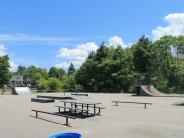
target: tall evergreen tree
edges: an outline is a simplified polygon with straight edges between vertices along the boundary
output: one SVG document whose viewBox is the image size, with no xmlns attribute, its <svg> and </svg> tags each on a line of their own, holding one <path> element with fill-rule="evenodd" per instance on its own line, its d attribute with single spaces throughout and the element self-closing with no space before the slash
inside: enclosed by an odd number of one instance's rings
<svg viewBox="0 0 184 138">
<path fill-rule="evenodd" d="M 97 61 L 101 62 L 103 59 L 107 57 L 108 53 L 108 48 L 106 47 L 104 41 L 97 50 L 96 55 L 96 61 Z"/>
<path fill-rule="evenodd" d="M 73 64 L 74 63 L 71 63 L 68 69 L 68 73 L 69 75 L 75 72 L 76 72 L 76 70 Z"/>
<path fill-rule="evenodd" d="M 150 64 L 150 56 L 149 47 L 151 43 L 148 38 L 147 38 L 144 36 L 142 36 L 137 43 L 137 45 L 136 43 L 133 47 L 133 59 L 135 70 L 136 71 L 140 72 L 141 73 L 146 73 L 148 71 Z"/>
</svg>

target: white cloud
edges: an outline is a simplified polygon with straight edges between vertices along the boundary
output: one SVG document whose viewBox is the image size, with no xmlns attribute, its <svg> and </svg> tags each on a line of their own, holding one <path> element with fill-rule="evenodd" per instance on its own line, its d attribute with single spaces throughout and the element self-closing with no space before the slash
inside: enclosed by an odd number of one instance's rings
<svg viewBox="0 0 184 138">
<path fill-rule="evenodd" d="M 98 48 L 98 46 L 93 42 L 87 42 L 89 43 L 81 44 L 77 45 L 77 49 L 82 50 L 88 52 L 88 53 L 92 51 L 96 51 Z"/>
<path fill-rule="evenodd" d="M 56 66 L 54 67 L 63 68 L 67 69 L 72 61 L 72 63 L 73 63 L 76 68 L 79 68 L 86 59 L 90 52 L 95 51 L 95 53 L 98 48 L 97 44 L 94 42 L 86 42 L 88 43 L 80 44 L 76 45 L 76 47 L 72 49 L 66 48 L 61 48 L 56 56 L 56 57 L 66 61 L 62 62 L 54 65 Z M 109 38 L 108 43 L 110 43 L 106 45 L 111 46 L 112 46 L 116 47 L 120 45 L 121 46 L 124 48 L 126 48 L 130 46 L 130 44 L 125 44 L 125 42 L 121 38 L 117 36 L 112 36 L 114 37 Z"/>
<path fill-rule="evenodd" d="M 84 51 L 85 50 L 75 49 L 61 48 L 59 51 L 59 53 L 57 55 L 58 58 L 69 59 L 81 60 L 85 60 L 86 55 L 87 57 L 88 52 Z"/>
<path fill-rule="evenodd" d="M 13 62 L 14 61 L 9 60 L 10 67 L 10 71 L 15 72 L 17 69 L 18 65 Z"/>
<path fill-rule="evenodd" d="M 73 60 L 84 61 L 90 52 L 95 51 L 97 50 L 98 46 L 93 42 L 87 42 L 89 43 L 81 44 L 77 45 L 76 48 L 72 49 L 65 48 L 61 48 L 58 53 L 56 57 L 60 58 L 65 59 Z"/>
<path fill-rule="evenodd" d="M 55 63 L 55 67 L 59 67 L 62 68 L 60 67 L 67 69 L 71 62 L 73 63 L 76 68 L 79 68 L 82 63 L 83 63 L 90 52 L 95 51 L 99 48 L 98 47 L 94 42 L 88 42 L 84 44 L 79 44 L 75 47 L 77 48 L 70 49 L 66 48 L 61 48 L 56 56 L 58 58 L 60 58 L 68 61 L 69 62 L 64 62 L 56 64 Z"/>
<path fill-rule="evenodd" d="M 6 47 L 2 44 L 0 44 L 0 56 L 3 56 L 7 54 L 6 51 Z"/>
<path fill-rule="evenodd" d="M 125 44 L 125 43 L 122 38 L 117 36 L 112 36 L 114 37 L 109 38 L 108 42 L 110 43 L 107 45 L 111 46 L 115 46 L 114 47 L 120 46 L 124 48 L 130 47 L 129 46 L 129 44 Z"/>
<path fill-rule="evenodd" d="M 160 26 L 156 27 L 156 29 L 152 30 L 153 39 L 156 40 L 165 35 L 174 35 L 172 36 L 184 35 L 184 13 L 171 13 L 173 14 L 168 14 L 168 15 L 164 17 L 164 19 L 168 24 L 168 25 L 164 27 Z"/>
<path fill-rule="evenodd" d="M 68 69 L 68 68 L 71 63 L 72 62 L 63 62 L 61 63 L 60 63 L 53 65 L 57 68 L 61 68 Z M 79 68 L 82 64 L 84 62 L 80 61 L 72 61 L 73 64 L 75 68 Z"/>
<path fill-rule="evenodd" d="M 0 56 L 8 55 L 7 54 L 6 47 L 2 44 L 0 44 Z M 9 60 L 10 67 L 10 71 L 11 71 L 15 72 L 17 69 L 18 65 L 16 65 L 13 61 Z"/>
<path fill-rule="evenodd" d="M 53 36 L 41 35 L 27 34 L 19 33 L 15 33 L 13 34 L 0 34 L 0 41 L 4 41 L 2 42 L 8 41 L 12 41 L 27 42 L 44 42 L 49 43 L 60 44 L 64 44 L 66 45 L 70 43 L 68 42 L 77 41 L 81 39 L 77 37 L 59 37 Z"/>
</svg>

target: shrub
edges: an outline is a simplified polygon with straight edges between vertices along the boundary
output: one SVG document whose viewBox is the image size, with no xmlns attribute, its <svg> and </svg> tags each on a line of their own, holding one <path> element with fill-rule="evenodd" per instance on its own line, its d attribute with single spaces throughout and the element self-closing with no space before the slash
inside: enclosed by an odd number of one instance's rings
<svg viewBox="0 0 184 138">
<path fill-rule="evenodd" d="M 55 78 L 51 78 L 53 77 L 46 79 L 42 78 L 38 80 L 38 87 L 37 87 L 39 91 L 44 91 L 44 90 L 48 92 L 56 92 L 61 90 L 61 84 L 60 80 L 59 80 Z"/>
</svg>

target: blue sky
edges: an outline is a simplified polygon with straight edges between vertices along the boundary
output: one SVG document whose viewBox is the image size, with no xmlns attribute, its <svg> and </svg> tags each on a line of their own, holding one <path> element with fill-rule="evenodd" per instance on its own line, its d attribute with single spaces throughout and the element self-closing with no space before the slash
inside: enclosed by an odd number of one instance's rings
<svg viewBox="0 0 184 138">
<path fill-rule="evenodd" d="M 90 50 L 95 50 L 101 42 L 106 42 L 107 45 L 114 44 L 122 44 L 124 47 L 129 46 L 129 43 L 135 43 L 141 35 L 145 35 L 154 40 L 166 34 L 177 35 L 184 34 L 184 1 L 178 0 L 172 1 L 150 0 L 102 0 L 66 0 L 26 0 L 0 0 L 0 55 L 7 54 L 9 55 L 11 61 L 12 67 L 16 68 L 16 66 L 20 64 L 26 66 L 33 64 L 40 67 L 48 68 L 54 66 L 66 68 L 70 62 L 74 62 L 78 68 L 83 61 Z"/>
</svg>

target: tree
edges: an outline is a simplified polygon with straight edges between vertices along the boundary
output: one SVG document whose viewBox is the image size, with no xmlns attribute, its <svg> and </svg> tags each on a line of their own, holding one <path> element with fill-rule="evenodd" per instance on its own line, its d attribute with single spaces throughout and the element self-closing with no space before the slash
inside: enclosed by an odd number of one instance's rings
<svg viewBox="0 0 184 138">
<path fill-rule="evenodd" d="M 55 78 L 50 77 L 50 78 L 47 79 L 41 78 L 37 81 L 38 85 L 38 87 L 37 87 L 39 91 L 55 92 L 59 92 L 61 89 L 61 84 L 60 80 L 59 80 Z"/>
<path fill-rule="evenodd" d="M 25 74 L 25 78 L 27 83 L 31 84 L 32 87 L 36 87 L 37 83 L 38 85 L 37 80 L 39 80 L 41 78 L 47 78 L 48 74 L 46 69 L 38 68 L 32 65 L 33 66 L 29 66 L 27 69 Z"/>
<path fill-rule="evenodd" d="M 54 78 L 52 78 L 52 77 L 48 79 L 47 87 L 47 91 L 50 92 L 59 92 L 61 89 L 61 83 L 58 79 Z"/>
<path fill-rule="evenodd" d="M 73 73 L 69 75 L 65 75 L 62 80 L 62 87 L 64 91 L 71 92 L 78 92 L 82 90 L 81 85 L 78 84 L 75 79 L 75 74 L 77 73 Z"/>
<path fill-rule="evenodd" d="M 94 59 L 96 54 L 93 50 L 92 52 L 90 52 L 87 58 L 88 59 Z"/>
<path fill-rule="evenodd" d="M 26 80 L 27 80 L 27 73 L 26 75 L 27 71 L 27 68 L 21 65 L 19 65 L 16 73 L 18 75 L 22 75 L 23 77 L 24 82 L 23 82 L 26 86 L 28 84 Z"/>
<path fill-rule="evenodd" d="M 65 70 L 61 68 L 58 68 L 58 79 L 60 79 L 60 81 L 65 74 L 66 74 Z"/>
<path fill-rule="evenodd" d="M 100 92 L 131 92 L 134 85 L 153 84 L 161 91 L 169 93 L 184 93 L 184 36 L 165 36 L 156 41 L 152 42 L 144 36 L 143 36 L 130 48 L 125 49 L 120 46 L 112 46 L 108 47 L 103 42 L 96 51 L 89 53 L 89 54 L 85 61 L 77 71 L 72 62 L 68 69 L 68 74 L 66 75 L 64 70 L 53 67 L 51 67 L 48 74 L 46 69 L 38 68 L 34 66 L 31 66 L 27 68 L 20 66 L 18 68 L 17 74 L 23 75 L 29 83 L 33 86 L 39 85 L 39 88 L 48 91 L 58 91 L 62 90 L 69 91 L 77 91 Z M 0 57 L 0 81 L 1 85 L 7 82 L 8 71 L 9 65 L 8 61 L 8 57 L 4 58 Z"/>
<path fill-rule="evenodd" d="M 49 90 L 48 89 L 48 80 L 44 78 L 40 78 L 37 82 L 38 83 L 37 88 L 37 90 L 40 92 Z"/>
<path fill-rule="evenodd" d="M 25 67 L 21 65 L 19 65 L 17 71 L 16 75 L 17 74 L 20 75 L 24 75 L 26 72 L 26 67 Z"/>
<path fill-rule="evenodd" d="M 184 63 L 183 54 L 182 50 L 184 46 L 184 36 L 172 37 L 174 36 L 165 36 L 154 42 L 154 45 L 157 50 L 157 55 L 156 57 L 159 67 L 156 68 L 158 73 L 159 73 L 159 78 L 160 78 L 156 83 L 156 87 L 161 90 L 170 93 L 174 93 L 172 92 L 179 93 L 183 93 L 184 85 L 183 86 L 184 79 L 183 81 L 184 75 Z"/>
<path fill-rule="evenodd" d="M 102 62 L 101 61 L 105 58 L 106 58 L 108 54 L 108 50 L 109 50 L 105 45 L 104 41 L 97 50 L 96 54 L 95 58 L 96 56 L 96 61 Z"/>
<path fill-rule="evenodd" d="M 51 67 L 49 70 L 49 74 L 48 72 L 49 76 L 49 77 L 53 77 L 61 80 L 63 76 L 65 73 L 65 71 L 61 68 Z"/>
<path fill-rule="evenodd" d="M 76 72 L 76 70 L 73 64 L 74 63 L 71 63 L 68 69 L 68 73 L 69 75 L 75 72 Z"/>
<path fill-rule="evenodd" d="M 52 67 L 50 68 L 48 73 L 49 77 L 53 77 L 58 78 L 58 72 L 56 67 Z"/>
<path fill-rule="evenodd" d="M 87 60 L 86 61 L 83 65 L 82 63 L 82 66 L 80 68 L 77 72 L 75 76 L 75 77 L 77 84 L 80 84 L 83 88 L 84 91 L 97 91 L 96 83 L 97 73 L 97 62 L 91 59 Z"/>
<path fill-rule="evenodd" d="M 5 56 L 0 56 L 0 87 L 4 86 L 3 85 L 8 83 L 10 77 L 9 72 L 10 65 L 9 62 L 9 58 L 6 54 Z"/>
<path fill-rule="evenodd" d="M 146 73 L 148 71 L 150 64 L 150 56 L 149 47 L 151 43 L 148 38 L 145 38 L 145 36 L 142 36 L 137 43 L 138 44 L 133 45 L 133 57 L 134 67 L 135 71 L 142 73 Z"/>
<path fill-rule="evenodd" d="M 94 58 L 87 58 L 86 62 L 79 69 L 76 74 L 76 79 L 77 83 L 81 85 L 84 90 L 84 91 L 105 92 L 113 92 L 128 91 L 131 85 L 133 77 L 133 73 L 131 69 L 132 67 L 132 60 L 129 52 L 125 50 L 120 47 L 115 48 L 113 47 L 107 48 L 104 44 L 99 47 L 99 48 L 94 56 Z"/>
</svg>

